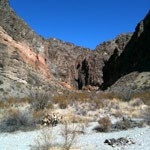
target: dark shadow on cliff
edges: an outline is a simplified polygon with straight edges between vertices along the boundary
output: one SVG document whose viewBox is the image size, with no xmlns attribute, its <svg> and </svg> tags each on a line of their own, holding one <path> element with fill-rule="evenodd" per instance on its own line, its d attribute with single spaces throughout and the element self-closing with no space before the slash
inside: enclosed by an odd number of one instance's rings
<svg viewBox="0 0 150 150">
<path fill-rule="evenodd" d="M 84 86 L 88 85 L 89 71 L 89 67 L 88 62 L 85 58 L 80 65 L 79 63 L 77 66 L 78 74 L 78 79 L 76 79 L 76 81 L 78 85 L 78 89 L 81 90 L 83 86 Z"/>
<path fill-rule="evenodd" d="M 106 61 L 103 70 L 103 81 L 104 81 L 101 87 L 101 89 L 105 90 L 106 89 L 116 82 L 119 78 L 128 74 L 132 72 L 145 72 L 150 71 L 150 10 L 149 12 L 142 22 L 140 22 L 137 26 L 133 35 L 131 39 L 125 47 L 125 48 L 122 54 L 119 56 L 118 57 L 118 53 L 116 48 L 113 54 L 107 62 Z"/>
</svg>

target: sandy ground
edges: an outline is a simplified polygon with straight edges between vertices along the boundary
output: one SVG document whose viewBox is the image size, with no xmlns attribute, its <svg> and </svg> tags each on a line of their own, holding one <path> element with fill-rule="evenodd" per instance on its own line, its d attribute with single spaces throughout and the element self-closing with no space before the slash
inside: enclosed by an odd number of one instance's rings
<svg viewBox="0 0 150 150">
<path fill-rule="evenodd" d="M 150 150 L 150 127 L 138 128 L 131 129 L 124 131 L 113 132 L 107 133 L 98 133 L 92 130 L 95 125 L 96 127 L 96 123 L 90 123 L 90 124 L 85 130 L 85 134 L 78 134 L 76 141 L 73 146 L 74 147 L 80 150 Z M 33 144 L 34 146 L 35 144 L 35 139 L 41 134 L 41 130 L 34 130 L 36 131 L 32 131 L 24 132 L 18 131 L 14 133 L 0 133 L 0 150 L 30 150 Z M 114 148 L 106 144 L 103 143 L 106 139 L 115 138 L 119 138 L 121 137 L 127 137 L 132 139 L 135 143 L 135 144 L 128 145 L 124 146 L 118 146 L 114 147 Z M 57 125 L 59 126 L 53 127 L 53 133 L 55 136 L 55 144 L 60 143 L 62 143 L 63 139 L 60 135 L 60 130 L 62 129 L 62 125 Z"/>
</svg>

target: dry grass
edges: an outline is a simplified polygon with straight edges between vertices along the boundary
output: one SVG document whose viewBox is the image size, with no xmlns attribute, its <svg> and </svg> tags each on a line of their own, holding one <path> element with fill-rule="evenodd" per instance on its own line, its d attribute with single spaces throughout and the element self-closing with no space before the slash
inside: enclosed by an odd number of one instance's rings
<svg viewBox="0 0 150 150">
<path fill-rule="evenodd" d="M 139 117 L 141 112 L 140 107 L 143 105 L 137 106 L 133 106 L 134 104 L 130 101 L 131 102 L 126 102 L 121 100 L 115 99 L 114 98 L 111 102 L 109 107 L 110 109 L 111 114 L 112 114 L 117 117 L 118 115 L 118 117 L 127 116 L 130 118 L 135 117 Z"/>
<path fill-rule="evenodd" d="M 64 109 L 68 107 L 68 105 L 72 106 L 75 102 L 78 103 L 85 104 L 89 103 L 90 107 L 89 106 L 89 110 L 93 110 L 97 109 L 102 108 L 105 106 L 104 101 L 108 100 L 112 100 L 116 98 L 118 99 L 119 97 L 113 93 L 102 93 L 90 92 L 92 93 L 87 92 L 83 91 L 85 92 L 74 92 L 66 93 L 52 97 L 53 104 L 54 103 L 59 105 L 59 108 Z"/>
<path fill-rule="evenodd" d="M 135 99 L 138 98 L 140 99 L 145 103 L 143 104 L 150 105 L 150 92 L 144 91 L 146 92 L 142 92 L 136 93 L 132 95 L 132 99 Z"/>
<path fill-rule="evenodd" d="M 63 109 L 67 108 L 68 104 L 69 104 L 69 100 L 67 99 L 66 95 L 57 95 L 59 96 L 55 96 L 54 95 L 53 100 L 54 103 L 59 105 L 59 108 Z"/>
<path fill-rule="evenodd" d="M 150 107 L 149 107 L 147 108 L 146 108 L 142 114 L 142 118 L 143 117 L 145 122 L 149 125 L 150 125 Z"/>
<path fill-rule="evenodd" d="M 74 123 L 86 123 L 91 121 L 91 119 L 90 118 L 86 116 L 81 116 L 74 113 L 76 112 L 70 111 L 66 111 L 65 113 L 64 111 L 63 117 L 63 121 L 69 123 L 69 124 Z"/>
<path fill-rule="evenodd" d="M 144 104 L 144 102 L 139 98 L 135 98 L 131 99 L 132 100 L 128 103 L 133 107 L 138 107 Z"/>
<path fill-rule="evenodd" d="M 33 111 L 32 113 L 32 117 L 34 121 L 37 125 L 42 123 L 43 116 L 45 115 L 46 111 L 40 110 L 36 111 Z"/>
<path fill-rule="evenodd" d="M 120 95 L 113 93 L 109 92 L 107 93 L 99 93 L 96 95 L 97 99 L 107 100 L 120 99 L 121 98 Z"/>
<path fill-rule="evenodd" d="M 69 126 L 67 122 L 66 121 L 62 129 L 61 130 L 61 134 L 64 140 L 64 143 L 62 147 L 65 149 L 63 150 L 70 150 L 73 145 L 76 141 L 77 134 L 76 131 L 75 127 L 71 128 L 69 128 Z"/>
<path fill-rule="evenodd" d="M 121 110 L 118 110 L 112 109 L 111 112 L 112 115 L 118 118 L 120 118 L 124 115 L 123 114 Z"/>
<path fill-rule="evenodd" d="M 45 128 L 42 130 L 41 131 L 39 135 L 35 140 L 34 145 L 31 146 L 31 150 L 73 150 L 72 147 L 76 140 L 76 132 L 75 128 L 71 127 L 70 128 L 67 122 L 62 127 L 60 130 L 60 136 L 61 135 L 63 139 L 63 143 L 57 143 L 56 145 L 55 140 L 56 139 L 59 134 L 59 132 L 57 136 L 56 133 L 54 137 L 53 128 Z"/>
<path fill-rule="evenodd" d="M 26 97 L 28 98 L 19 98 L 21 99 L 17 98 L 9 98 L 9 99 L 4 101 L 0 101 L 0 108 L 3 109 L 7 109 L 11 107 L 15 107 L 24 106 L 29 104 L 30 98 Z"/>
<path fill-rule="evenodd" d="M 3 109 L 4 109 L 15 106 L 17 104 L 21 102 L 17 99 L 15 98 L 11 98 L 5 101 L 1 101 L 0 104 L 0 108 Z"/>
<path fill-rule="evenodd" d="M 79 102 L 83 102 L 83 103 L 88 101 L 89 103 L 90 99 L 90 94 L 86 92 L 69 92 L 71 93 L 66 93 L 59 95 L 53 97 L 52 99 L 55 104 L 57 104 L 55 103 L 59 104 L 60 108 L 65 108 L 69 105 L 71 105 L 75 102 L 73 101 Z"/>
<path fill-rule="evenodd" d="M 27 105 L 31 105 L 31 111 L 33 118 L 33 119 L 36 123 L 40 123 L 45 113 L 45 111 L 55 112 L 56 110 L 60 111 L 60 115 L 61 113 L 65 122 L 66 121 L 70 123 L 82 123 L 86 120 L 87 122 L 96 121 L 99 116 L 99 112 L 104 112 L 105 115 L 110 114 L 116 117 L 120 117 L 124 116 L 131 117 L 139 117 L 141 112 L 141 110 L 145 102 L 145 100 L 147 104 L 149 100 L 149 93 L 147 92 L 133 94 L 131 101 L 127 102 L 121 100 L 119 95 L 113 93 L 109 93 L 95 92 L 94 91 L 90 92 L 83 91 L 83 92 L 79 91 L 76 92 L 64 92 L 64 94 L 60 94 L 56 96 L 51 97 L 44 92 L 40 93 L 35 93 L 38 95 L 33 96 L 33 98 L 16 99 L 12 98 L 7 101 L 0 101 L 0 108 L 2 108 L 6 112 L 10 113 L 10 108 L 15 109 L 13 108 L 18 108 L 23 107 Z M 2 118 L 2 114 L 0 117 Z"/>
<path fill-rule="evenodd" d="M 129 117 L 139 117 L 141 112 L 141 108 L 143 105 L 143 101 L 138 98 L 134 98 L 134 99 L 128 102 L 121 99 L 118 98 L 120 98 L 117 94 L 111 93 L 98 93 L 94 92 L 88 93 L 84 92 L 82 93 L 74 92 L 73 94 L 73 92 L 69 94 L 60 95 L 53 97 L 53 101 L 58 104 L 59 104 L 59 109 L 61 105 L 62 107 L 60 108 L 65 108 L 70 109 L 68 108 L 72 107 L 74 108 L 74 112 L 71 112 L 75 115 L 70 116 L 68 113 L 67 115 L 71 122 L 73 121 L 72 116 L 75 116 L 76 113 L 82 117 L 77 116 L 77 114 L 73 122 L 82 122 L 82 118 L 87 117 L 93 116 L 94 118 L 92 119 L 96 120 L 98 116 L 96 116 L 95 112 L 97 112 L 102 109 L 106 112 L 115 116 L 116 117 L 128 116 Z M 89 115 L 89 111 L 90 113 L 92 115 Z"/>
<path fill-rule="evenodd" d="M 32 99 L 28 97 L 24 97 L 26 98 L 11 98 L 7 100 L 7 103 L 11 104 L 9 105 L 19 103 L 21 104 L 25 104 L 30 103 L 28 102 Z"/>
<path fill-rule="evenodd" d="M 52 129 L 46 129 L 48 128 L 41 130 L 41 132 L 39 136 L 35 139 L 34 143 L 35 144 L 31 146 L 31 150 L 50 150 L 48 149 L 53 148 L 53 142 L 54 138 L 53 134 Z"/>
<path fill-rule="evenodd" d="M 98 109 L 100 108 L 107 107 L 107 104 L 109 104 L 105 101 L 112 101 L 116 100 L 121 101 L 121 96 L 118 94 L 113 93 L 109 92 L 110 93 L 94 92 L 88 92 L 82 91 L 84 92 L 74 92 L 66 93 L 52 97 L 53 102 L 56 104 L 56 103 L 65 108 L 69 105 L 71 105 L 75 102 L 78 103 L 76 102 L 83 103 L 88 103 L 93 106 L 95 105 L 95 108 L 93 109 Z"/>
<path fill-rule="evenodd" d="M 91 107 L 92 106 L 96 106 L 92 108 L 95 110 L 101 108 L 105 107 L 104 106 L 104 101 L 100 99 L 96 99 L 92 100 L 90 103 L 89 101 Z"/>
<path fill-rule="evenodd" d="M 6 104 L 4 101 L 0 101 L 0 109 L 3 109 L 8 106 Z"/>
</svg>

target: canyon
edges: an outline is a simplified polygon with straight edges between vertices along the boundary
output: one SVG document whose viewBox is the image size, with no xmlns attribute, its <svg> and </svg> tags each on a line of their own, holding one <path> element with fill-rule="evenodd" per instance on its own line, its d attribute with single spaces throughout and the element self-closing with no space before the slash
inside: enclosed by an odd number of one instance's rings
<svg viewBox="0 0 150 150">
<path fill-rule="evenodd" d="M 106 90 L 116 92 L 136 91 L 149 90 L 150 88 L 150 22 L 150 12 L 148 12 L 146 16 L 137 26 L 134 33 L 126 33 L 118 35 L 114 40 L 106 41 L 99 45 L 93 50 L 86 48 L 77 46 L 71 43 L 54 38 L 45 39 L 37 34 L 20 18 L 16 14 L 10 6 L 8 0 L 0 0 L 0 95 L 2 99 L 6 99 L 10 97 L 25 97 L 29 96 L 31 91 L 42 89 L 50 91 L 53 93 L 58 93 L 64 90 Z"/>
</svg>

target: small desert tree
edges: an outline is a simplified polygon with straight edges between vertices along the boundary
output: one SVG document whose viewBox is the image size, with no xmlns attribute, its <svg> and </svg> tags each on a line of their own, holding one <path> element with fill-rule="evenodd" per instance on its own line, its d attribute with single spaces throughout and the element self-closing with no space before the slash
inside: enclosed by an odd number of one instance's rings
<svg viewBox="0 0 150 150">
<path fill-rule="evenodd" d="M 31 109 L 34 109 L 35 111 L 42 110 L 48 106 L 48 102 L 49 104 L 51 97 L 50 99 L 50 94 L 47 92 L 42 91 L 38 92 L 32 92 L 31 95 Z"/>
</svg>

